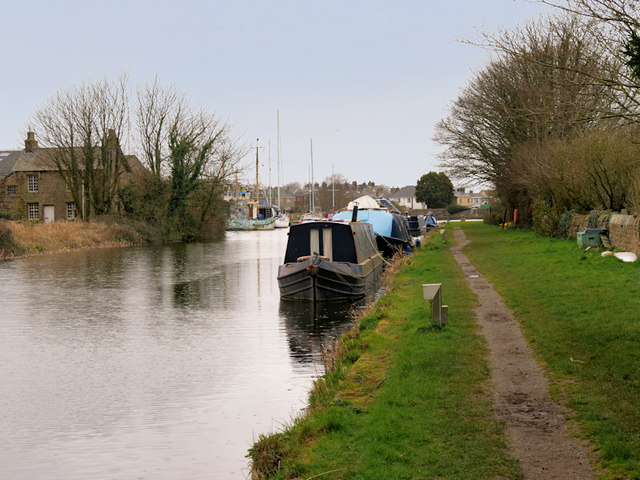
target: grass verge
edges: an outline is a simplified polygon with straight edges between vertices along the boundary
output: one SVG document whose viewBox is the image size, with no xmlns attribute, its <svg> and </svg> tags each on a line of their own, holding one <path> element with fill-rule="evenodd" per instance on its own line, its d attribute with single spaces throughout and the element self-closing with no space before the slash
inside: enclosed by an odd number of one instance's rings
<svg viewBox="0 0 640 480">
<path fill-rule="evenodd" d="M 260 437 L 249 453 L 254 479 L 328 478 L 337 479 L 521 479 L 520 467 L 507 453 L 502 426 L 495 423 L 486 357 L 486 346 L 478 335 L 472 312 L 474 299 L 445 243 L 437 235 L 407 261 L 392 280 L 388 291 L 357 323 L 356 327 L 341 338 L 337 360 L 317 382 L 311 394 L 307 414 L 282 431 Z M 443 300 L 449 307 L 449 325 L 442 329 L 429 327 L 429 304 L 422 300 L 422 283 L 443 283 Z"/>
<path fill-rule="evenodd" d="M 140 245 L 149 243 L 134 227 L 113 222 L 69 222 L 63 221 L 52 223 L 26 222 L 2 221 L 2 229 L 7 240 L 2 243 L 7 245 L 4 258 L 48 252 L 58 252 L 81 248 L 89 248 L 134 245 Z"/>
<path fill-rule="evenodd" d="M 465 224 L 463 228 L 470 243 L 465 249 L 465 253 L 481 272 L 489 278 L 519 319 L 528 340 L 550 375 L 554 398 L 570 408 L 574 415 L 573 422 L 578 434 L 590 440 L 594 446 L 601 479 L 640 478 L 640 263 L 624 263 L 614 258 L 603 258 L 597 250 L 581 251 L 575 240 L 541 237 L 529 231 L 500 229 L 484 225 Z"/>
</svg>

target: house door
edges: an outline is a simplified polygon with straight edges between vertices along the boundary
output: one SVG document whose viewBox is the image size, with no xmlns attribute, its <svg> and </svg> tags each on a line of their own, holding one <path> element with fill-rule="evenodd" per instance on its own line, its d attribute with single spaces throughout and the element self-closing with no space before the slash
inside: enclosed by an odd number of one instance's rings
<svg viewBox="0 0 640 480">
<path fill-rule="evenodd" d="M 44 223 L 53 223 L 55 219 L 54 213 L 55 214 L 54 206 L 52 205 L 45 205 L 44 208 Z"/>
</svg>

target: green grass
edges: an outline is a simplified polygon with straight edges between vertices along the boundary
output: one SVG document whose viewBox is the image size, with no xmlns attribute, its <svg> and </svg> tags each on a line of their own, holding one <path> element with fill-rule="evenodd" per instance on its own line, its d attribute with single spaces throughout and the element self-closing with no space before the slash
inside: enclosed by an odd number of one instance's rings
<svg viewBox="0 0 640 480">
<path fill-rule="evenodd" d="M 463 251 L 484 275 L 490 279 L 520 320 L 527 338 L 551 376 L 554 398 L 571 408 L 578 431 L 595 446 L 602 478 L 640 478 L 640 263 L 628 264 L 613 258 L 603 258 L 598 251 L 581 251 L 575 240 L 546 238 L 521 230 L 502 230 L 491 226 L 466 224 L 463 228 L 471 243 Z"/>
<path fill-rule="evenodd" d="M 271 474 L 261 478 L 402 479 L 521 479 L 519 466 L 506 451 L 502 426 L 494 423 L 492 399 L 488 383 L 487 351 L 472 317 L 474 299 L 447 248 L 436 235 L 394 278 L 392 288 L 344 339 L 339 363 L 318 382 L 310 399 L 311 413 L 276 435 L 262 437 L 252 451 L 254 460 L 273 467 Z M 599 251 L 580 251 L 575 240 L 544 238 L 528 231 L 468 223 L 460 224 L 471 242 L 463 251 L 497 289 L 518 318 L 528 340 L 551 381 L 552 394 L 567 410 L 572 431 L 590 442 L 600 479 L 640 479 L 640 264 L 626 264 L 614 258 L 602 258 Z M 443 329 L 428 327 L 428 304 L 421 299 L 421 283 L 443 283 L 443 302 L 449 305 L 450 323 Z"/>
<path fill-rule="evenodd" d="M 507 454 L 502 425 L 495 423 L 485 345 L 479 336 L 472 314 L 475 299 L 466 286 L 461 273 L 446 246 L 438 238 L 424 247 L 394 279 L 392 288 L 360 322 L 360 328 L 346 335 L 342 343 L 341 361 L 318 382 L 310 400 L 311 412 L 283 432 L 260 438 L 250 453 L 255 468 L 254 478 L 411 479 L 517 479 L 522 477 L 517 462 Z M 449 325 L 442 329 L 429 327 L 429 304 L 422 300 L 422 283 L 443 283 L 443 302 L 449 305 Z"/>
</svg>

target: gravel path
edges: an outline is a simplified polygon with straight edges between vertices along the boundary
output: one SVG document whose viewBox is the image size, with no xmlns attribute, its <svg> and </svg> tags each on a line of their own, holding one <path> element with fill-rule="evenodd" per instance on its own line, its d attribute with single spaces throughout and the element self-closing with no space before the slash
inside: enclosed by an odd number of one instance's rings
<svg viewBox="0 0 640 480">
<path fill-rule="evenodd" d="M 489 346 L 491 375 L 494 388 L 496 409 L 500 420 L 505 422 L 509 446 L 521 464 L 526 478 L 534 480 L 556 479 L 571 480 L 582 480 L 595 479 L 595 475 L 588 461 L 586 453 L 577 441 L 568 435 L 565 420 L 560 407 L 551 399 L 547 382 L 519 328 L 513 316 L 491 285 L 475 268 L 461 250 L 468 242 L 461 228 L 454 228 L 454 235 L 458 245 L 451 248 L 454 257 L 462 269 L 473 292 L 477 295 L 479 304 L 474 313 Z"/>
</svg>

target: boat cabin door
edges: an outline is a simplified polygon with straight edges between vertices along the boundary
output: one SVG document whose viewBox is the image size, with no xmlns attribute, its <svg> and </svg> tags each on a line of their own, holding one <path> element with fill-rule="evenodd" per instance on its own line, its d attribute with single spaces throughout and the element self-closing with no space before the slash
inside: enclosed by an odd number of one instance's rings
<svg viewBox="0 0 640 480">
<path fill-rule="evenodd" d="M 331 261 L 333 260 L 332 228 L 317 229 L 315 228 L 310 230 L 310 251 L 312 255 L 317 254 L 326 257 Z M 322 236 L 320 233 L 322 230 Z"/>
</svg>

